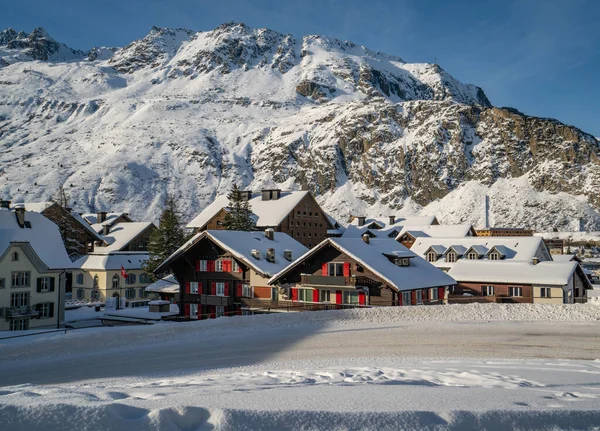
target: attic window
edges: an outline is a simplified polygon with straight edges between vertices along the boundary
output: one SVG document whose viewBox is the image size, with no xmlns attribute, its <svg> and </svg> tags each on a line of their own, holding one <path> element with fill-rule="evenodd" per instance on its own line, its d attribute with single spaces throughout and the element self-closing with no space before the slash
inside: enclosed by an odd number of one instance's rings
<svg viewBox="0 0 600 431">
<path fill-rule="evenodd" d="M 15 252 L 13 252 L 11 256 L 11 261 L 19 261 L 19 253 Z"/>
<path fill-rule="evenodd" d="M 408 258 L 395 258 L 393 262 L 396 265 L 401 267 L 405 267 L 410 266 L 410 259 Z"/>
<path fill-rule="evenodd" d="M 437 253 L 433 251 L 431 251 L 427 253 L 427 261 L 430 262 L 435 262 L 437 259 Z"/>
<path fill-rule="evenodd" d="M 478 258 L 478 256 L 476 252 L 469 252 L 467 256 L 468 259 L 471 260 L 477 260 Z"/>
<path fill-rule="evenodd" d="M 492 260 L 500 260 L 500 256 L 499 253 L 495 252 L 493 252 L 489 254 L 489 259 Z"/>
<path fill-rule="evenodd" d="M 448 252 L 446 256 L 446 262 L 452 263 L 456 262 L 456 253 L 452 252 Z"/>
</svg>

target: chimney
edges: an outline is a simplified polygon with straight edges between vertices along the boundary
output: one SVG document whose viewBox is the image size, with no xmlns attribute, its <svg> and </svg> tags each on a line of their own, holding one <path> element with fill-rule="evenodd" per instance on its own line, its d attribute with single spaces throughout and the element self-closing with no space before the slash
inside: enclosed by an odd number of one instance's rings
<svg viewBox="0 0 600 431">
<path fill-rule="evenodd" d="M 370 236 L 366 233 L 365 232 L 362 236 L 362 240 L 367 244 L 370 244 Z"/>
<path fill-rule="evenodd" d="M 271 200 L 271 191 L 269 190 L 262 190 L 262 201 L 266 201 Z"/>
<path fill-rule="evenodd" d="M 269 240 L 273 241 L 274 239 L 274 230 L 271 228 L 267 228 L 265 231 L 265 237 Z"/>
<path fill-rule="evenodd" d="M 260 250 L 256 249 L 252 249 L 251 253 L 252 257 L 258 260 L 260 260 L 261 256 Z"/>
<path fill-rule="evenodd" d="M 266 260 L 271 263 L 275 263 L 275 249 L 273 248 L 269 248 L 267 249 Z"/>
<path fill-rule="evenodd" d="M 244 191 L 242 191 L 240 192 L 241 200 L 244 201 L 249 201 L 252 197 L 252 191 L 248 190 Z"/>
<path fill-rule="evenodd" d="M 97 218 L 96 223 L 102 223 L 106 220 L 107 212 L 98 212 L 97 214 Z"/>
<path fill-rule="evenodd" d="M 279 189 L 273 189 L 275 190 L 271 190 L 271 199 L 273 200 L 277 200 L 280 198 L 281 194 L 281 190 Z"/>
<path fill-rule="evenodd" d="M 284 257 L 286 260 L 291 262 L 292 260 L 292 250 L 287 249 L 285 250 L 284 251 Z"/>
<path fill-rule="evenodd" d="M 389 224 L 391 225 L 395 224 L 395 217 L 396 216 L 392 215 L 390 216 L 389 217 Z"/>
<path fill-rule="evenodd" d="M 9 200 L 0 200 L 0 208 L 4 208 L 9 209 L 10 207 L 11 201 Z"/>
<path fill-rule="evenodd" d="M 20 228 L 24 228 L 25 226 L 25 206 L 22 204 L 17 204 L 14 209 L 17 221 L 18 224 Z"/>
<path fill-rule="evenodd" d="M 538 257 L 533 257 L 532 261 L 533 265 L 537 265 L 540 262 Z"/>
<path fill-rule="evenodd" d="M 102 226 L 103 230 L 102 231 L 102 235 L 107 236 L 105 235 L 109 235 L 110 231 L 110 225 L 106 224 L 105 224 L 103 225 Z"/>
<path fill-rule="evenodd" d="M 359 228 L 360 226 L 364 226 L 366 218 L 365 216 L 359 216 L 358 219 L 358 224 Z"/>
</svg>

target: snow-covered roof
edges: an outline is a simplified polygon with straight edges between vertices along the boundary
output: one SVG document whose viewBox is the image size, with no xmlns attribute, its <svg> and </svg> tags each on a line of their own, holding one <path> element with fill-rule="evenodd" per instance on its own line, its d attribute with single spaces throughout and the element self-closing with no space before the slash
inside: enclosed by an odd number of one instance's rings
<svg viewBox="0 0 600 431">
<path fill-rule="evenodd" d="M 100 223 L 97 222 L 98 218 L 96 213 L 87 213 L 81 215 L 92 227 L 97 233 L 102 233 L 104 225 L 112 225 L 120 216 L 126 216 L 129 220 L 128 214 L 123 212 L 118 213 L 107 213 L 104 221 Z"/>
<path fill-rule="evenodd" d="M 198 233 L 182 246 L 157 268 L 157 272 L 168 267 L 169 263 L 184 253 L 195 244 L 204 238 L 208 238 L 263 276 L 269 277 L 287 267 L 291 262 L 285 259 L 284 250 L 292 250 L 292 260 L 302 255 L 309 249 L 285 233 L 274 232 L 274 240 L 268 239 L 262 231 L 248 231 L 211 230 Z M 266 258 L 267 250 L 271 248 L 275 251 L 275 262 L 268 262 Z M 260 260 L 252 257 L 252 250 L 260 250 Z"/>
<path fill-rule="evenodd" d="M 262 196 L 260 193 L 249 200 L 249 204 L 252 211 L 256 217 L 255 222 L 257 227 L 274 227 L 278 226 L 300 201 L 311 192 L 305 191 L 283 191 L 278 199 L 274 200 L 262 200 Z M 219 213 L 223 208 L 227 208 L 230 203 L 226 195 L 218 195 L 213 202 L 209 205 L 186 226 L 189 228 L 204 228 L 209 221 Z"/>
<path fill-rule="evenodd" d="M 481 255 L 487 255 L 492 248 L 495 248 L 504 255 L 504 261 L 510 260 L 531 262 L 534 257 L 538 257 L 539 261 L 546 261 L 552 259 L 541 237 L 473 237 L 451 238 L 418 238 L 411 247 L 412 251 L 421 256 L 425 256 L 427 251 L 432 247 L 440 254 L 439 250 L 444 249 L 444 252 L 453 246 L 455 247 L 460 246 L 465 248 L 465 253 L 470 247 L 475 247 Z M 439 267 L 452 267 L 455 263 L 446 261 L 444 257 L 440 257 L 437 261 L 431 263 Z M 466 256 L 457 260 L 467 259 Z"/>
<path fill-rule="evenodd" d="M 365 219 L 365 223 L 363 227 L 369 225 L 374 222 L 378 224 L 382 228 L 394 227 L 403 226 L 419 226 L 432 225 L 437 221 L 436 216 L 412 216 L 408 217 L 395 217 L 394 223 L 392 224 L 389 223 L 389 217 L 368 217 Z M 358 227 L 358 217 L 355 217 L 349 224 Z"/>
<path fill-rule="evenodd" d="M 488 248 L 484 246 L 479 244 L 474 244 L 476 245 L 472 245 L 469 250 L 472 249 L 478 254 L 481 256 L 484 256 L 488 253 L 489 249 Z"/>
<path fill-rule="evenodd" d="M 472 231 L 472 226 L 469 224 L 460 224 L 456 225 L 423 225 L 419 226 L 413 225 L 409 225 L 403 226 L 396 239 L 400 239 L 400 237 L 406 233 L 408 233 L 415 238 L 424 237 L 455 238 L 462 237 L 466 237 L 470 235 Z"/>
<path fill-rule="evenodd" d="M 31 211 L 41 213 L 48 208 L 56 203 L 49 201 L 47 202 L 33 202 L 17 203 L 13 203 L 10 208 L 14 208 L 18 206 L 23 206 L 25 207 L 27 211 Z"/>
<path fill-rule="evenodd" d="M 446 253 L 451 250 L 455 251 L 457 254 L 461 256 L 464 255 L 467 250 L 467 247 L 461 245 L 455 244 L 453 245 L 451 245 L 446 251 Z"/>
<path fill-rule="evenodd" d="M 144 290 L 148 292 L 165 293 L 179 293 L 179 284 L 175 276 L 171 274 L 149 285 Z"/>
<path fill-rule="evenodd" d="M 269 283 L 273 283 L 286 273 L 325 246 L 329 244 L 356 260 L 384 280 L 391 286 L 401 291 L 408 290 L 456 284 L 455 280 L 420 257 L 404 246 L 393 239 L 372 239 L 367 243 L 359 238 L 328 238 L 294 262 L 294 264 L 272 277 Z M 411 258 L 410 266 L 406 267 L 397 266 L 388 259 L 387 255 L 391 255 Z"/>
<path fill-rule="evenodd" d="M 101 236 L 108 246 L 99 246 L 95 247 L 95 253 L 108 253 L 121 250 L 124 248 L 133 240 L 145 230 L 154 224 L 150 222 L 125 222 L 123 223 L 119 223 L 111 227 L 108 235 Z"/>
<path fill-rule="evenodd" d="M 358 218 L 354 218 L 344 231 L 342 237 L 345 238 L 360 238 L 367 230 L 371 233 L 373 237 L 382 238 L 396 238 L 405 226 L 416 226 L 420 229 L 437 221 L 436 216 L 418 216 L 420 217 L 395 218 L 395 222 L 392 224 L 389 223 L 389 217 L 366 218 L 363 226 L 358 226 Z"/>
<path fill-rule="evenodd" d="M 552 257 L 554 262 L 568 262 L 573 261 L 578 259 L 576 255 L 572 254 L 553 254 Z"/>
<path fill-rule="evenodd" d="M 148 260 L 148 253 L 120 252 L 116 252 L 108 254 L 97 254 L 95 253 L 84 256 L 76 261 L 75 264 L 77 268 L 92 270 L 120 270 L 122 265 L 125 270 L 141 269 L 144 262 Z"/>
<path fill-rule="evenodd" d="M 25 227 L 21 228 L 18 223 L 14 210 L 0 208 L 0 256 L 4 254 L 12 243 L 28 243 L 42 263 L 50 269 L 69 269 L 75 267 L 68 256 L 57 225 L 39 213 L 31 211 L 25 211 L 24 219 L 32 227 Z"/>
<path fill-rule="evenodd" d="M 516 261 L 509 262 L 491 261 L 458 261 L 447 273 L 459 282 L 513 283 L 518 284 L 551 285 L 560 286 L 567 285 L 572 275 L 577 270 L 578 262 L 555 262 L 551 261 L 541 262 L 536 265 L 530 262 Z"/>
</svg>

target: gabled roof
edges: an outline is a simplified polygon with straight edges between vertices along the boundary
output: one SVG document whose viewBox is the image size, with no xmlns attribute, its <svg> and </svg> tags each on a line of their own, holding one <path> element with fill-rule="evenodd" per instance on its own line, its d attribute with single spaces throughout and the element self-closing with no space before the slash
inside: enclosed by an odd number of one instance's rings
<svg viewBox="0 0 600 431">
<path fill-rule="evenodd" d="M 485 256 L 489 250 L 488 248 L 482 245 L 478 244 L 474 245 L 472 245 L 467 251 L 465 254 L 467 254 L 472 250 L 475 252 L 480 256 Z"/>
<path fill-rule="evenodd" d="M 577 255 L 573 254 L 569 254 L 555 255 L 553 253 L 552 257 L 554 261 L 559 262 L 563 262 L 576 261 L 581 262 L 581 260 Z"/>
<path fill-rule="evenodd" d="M 427 225 L 417 226 L 409 225 L 403 226 L 396 239 L 399 240 L 405 233 L 409 233 L 413 238 L 424 237 L 453 238 L 466 237 L 474 231 L 470 224 L 459 224 L 457 225 Z"/>
<path fill-rule="evenodd" d="M 459 245 L 451 245 L 445 252 L 444 254 L 446 254 L 451 251 L 452 251 L 456 252 L 459 256 L 463 256 L 466 253 L 467 249 L 465 246 Z"/>
<path fill-rule="evenodd" d="M 328 238 L 299 258 L 294 263 L 275 275 L 269 280 L 269 284 L 273 284 L 294 268 L 326 246 L 330 245 L 351 257 L 385 281 L 392 287 L 400 291 L 451 285 L 455 284 L 455 280 L 436 268 L 393 239 L 371 239 L 368 244 L 360 238 Z M 388 255 L 411 258 L 411 264 L 407 267 L 400 267 L 388 260 Z"/>
<path fill-rule="evenodd" d="M 507 247 L 507 246 L 500 244 L 496 245 L 495 245 L 490 248 L 486 255 L 489 256 L 493 251 L 497 251 L 502 257 L 507 258 L 515 257 L 516 253 L 513 249 Z"/>
<path fill-rule="evenodd" d="M 119 223 L 111 227 L 108 235 L 103 235 L 102 238 L 108 246 L 97 246 L 94 251 L 99 254 L 122 250 L 129 245 L 129 243 L 135 239 L 147 229 L 152 226 L 155 226 L 150 222 L 126 222 L 124 223 Z"/>
<path fill-rule="evenodd" d="M 431 250 L 432 250 L 439 256 L 444 255 L 447 249 L 446 248 L 446 247 L 439 245 L 432 245 L 425 251 L 424 255 L 425 255 Z"/>
<path fill-rule="evenodd" d="M 169 275 L 149 285 L 144 290 L 148 292 L 165 293 L 179 293 L 179 284 L 176 278 L 172 275 Z"/>
<path fill-rule="evenodd" d="M 263 201 L 261 194 L 249 200 L 249 204 L 252 211 L 256 217 L 255 222 L 257 227 L 275 227 L 279 225 L 300 202 L 300 201 L 310 193 L 309 191 L 283 191 L 278 199 L 274 200 L 267 200 Z M 217 215 L 222 209 L 227 208 L 230 204 L 229 200 L 226 195 L 220 195 L 188 224 L 186 228 L 197 228 L 201 229 L 205 228 L 207 223 Z"/>
<path fill-rule="evenodd" d="M 0 208 L 0 256 L 4 255 L 12 243 L 27 243 L 42 263 L 49 269 L 68 269 L 73 268 L 73 264 L 68 256 L 57 225 L 39 213 L 30 211 L 25 211 L 25 220 L 31 227 L 20 228 L 14 210 Z"/>
<path fill-rule="evenodd" d="M 566 285 L 578 266 L 578 262 L 557 262 L 549 261 L 541 262 L 536 265 L 532 263 L 520 261 L 505 262 L 493 261 L 460 261 L 455 263 L 448 273 L 456 280 L 460 282 L 509 283 L 522 284 L 545 285 L 561 286 Z"/>
<path fill-rule="evenodd" d="M 291 250 L 293 259 L 304 254 L 309 249 L 285 233 L 275 232 L 273 241 L 265 237 L 265 233 L 260 231 L 249 231 L 210 230 L 198 233 L 182 246 L 158 267 L 155 272 L 159 273 L 167 269 L 172 262 L 199 242 L 205 238 L 215 243 L 262 276 L 269 277 L 287 267 L 291 262 L 284 258 L 284 250 Z M 275 252 L 275 262 L 267 262 L 266 257 L 268 248 L 273 248 Z M 252 253 L 255 249 L 260 251 L 260 259 L 253 258 Z"/>
<path fill-rule="evenodd" d="M 112 226 L 116 222 L 118 218 L 123 217 L 129 222 L 132 221 L 128 214 L 124 212 L 118 213 L 107 213 L 106 218 L 103 222 L 99 223 L 97 221 L 97 213 L 89 213 L 81 215 L 92 227 L 97 233 L 102 233 L 104 225 Z"/>
<path fill-rule="evenodd" d="M 393 236 L 399 235 L 398 232 L 401 233 L 404 226 L 417 226 L 420 228 L 437 222 L 436 216 L 420 216 L 418 217 L 410 217 L 404 218 L 400 217 L 396 218 L 393 224 L 389 224 L 389 217 L 367 218 L 363 226 L 358 226 L 358 218 L 354 218 L 350 224 L 347 227 L 342 236 L 344 238 L 360 238 L 365 230 L 369 230 L 378 238 L 387 238 L 395 229 L 397 233 Z M 379 225 L 379 229 L 372 229 L 369 227 L 373 224 Z"/>
<path fill-rule="evenodd" d="M 102 254 L 93 253 L 82 257 L 75 262 L 76 267 L 89 270 L 120 270 L 122 266 L 126 270 L 142 269 L 144 262 L 148 260 L 149 256 L 147 252 L 112 252 L 114 253 Z"/>
</svg>

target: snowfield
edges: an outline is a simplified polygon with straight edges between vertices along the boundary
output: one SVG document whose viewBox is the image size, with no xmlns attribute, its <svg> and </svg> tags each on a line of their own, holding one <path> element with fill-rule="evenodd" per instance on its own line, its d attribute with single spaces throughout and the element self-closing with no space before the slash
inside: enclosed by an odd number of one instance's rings
<svg viewBox="0 0 600 431">
<path fill-rule="evenodd" d="M 600 305 L 585 304 L 572 306 L 471 304 L 461 305 L 369 309 L 220 318 L 208 321 L 111 328 L 96 328 L 13 339 L 0 340 L 0 422 L 16 430 L 113 429 L 141 430 L 266 429 L 600 429 Z"/>
</svg>

